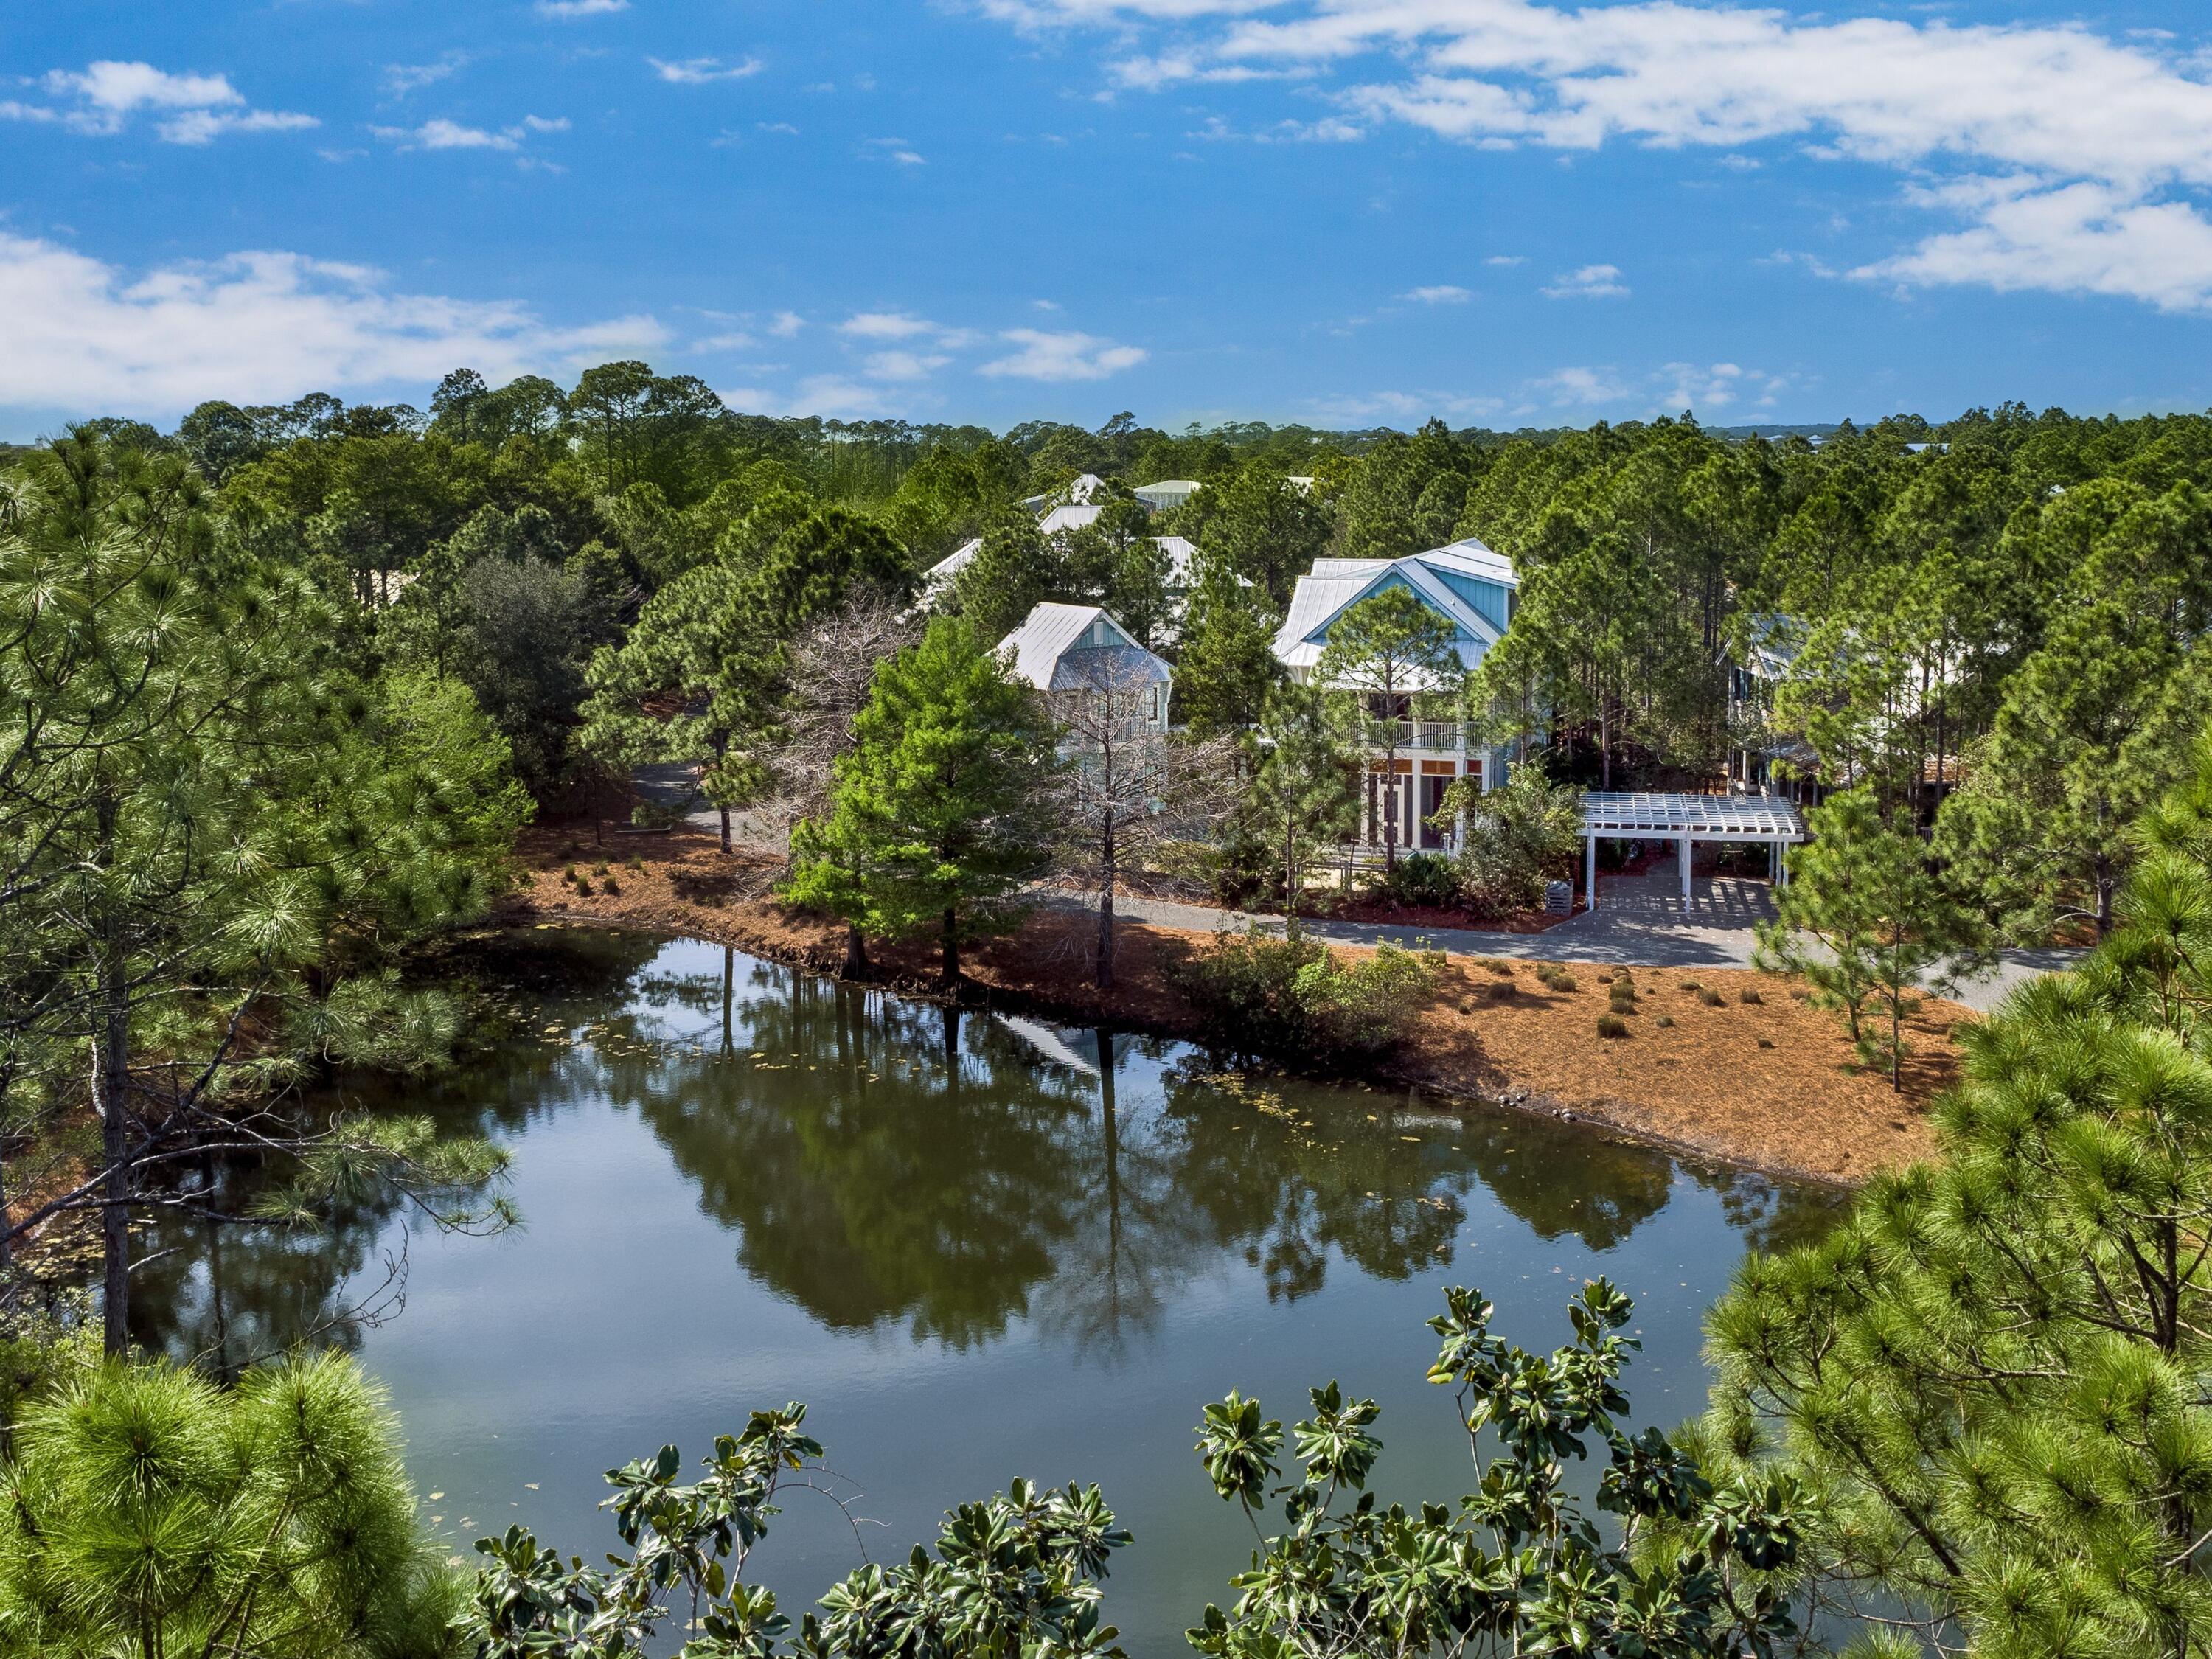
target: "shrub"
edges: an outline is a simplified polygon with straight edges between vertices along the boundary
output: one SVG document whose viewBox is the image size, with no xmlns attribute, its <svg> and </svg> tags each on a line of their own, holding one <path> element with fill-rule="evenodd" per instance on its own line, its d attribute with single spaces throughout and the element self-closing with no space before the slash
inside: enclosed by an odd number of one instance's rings
<svg viewBox="0 0 2212 1659">
<path fill-rule="evenodd" d="M 1459 904 L 1462 896 L 1460 872 L 1450 860 L 1432 853 L 1413 853 L 1398 860 L 1394 866 L 1377 873 L 1369 887 L 1371 894 L 1387 902 L 1405 907 L 1449 908 Z"/>
<path fill-rule="evenodd" d="M 1492 974 L 1509 977 L 1515 972 L 1512 962 L 1495 957 L 1486 957 L 1481 960 L 1481 965 Z"/>
<path fill-rule="evenodd" d="M 592 874 L 596 877 L 605 877 L 609 872 L 609 864 L 603 860 L 593 865 Z"/>
<path fill-rule="evenodd" d="M 1739 1002 L 1747 1006 L 1764 1006 L 1763 997 L 1756 988 L 1747 987 L 1739 991 Z"/>
<path fill-rule="evenodd" d="M 594 890 L 590 878 L 580 875 L 576 878 L 574 884 L 575 891 L 579 896 L 590 896 Z"/>
<path fill-rule="evenodd" d="M 1718 991 L 1710 988 L 1705 988 L 1700 992 L 1700 1001 L 1705 1006 L 1711 1007 L 1718 1007 L 1723 1006 L 1725 1000 Z"/>
<path fill-rule="evenodd" d="M 1516 994 L 1516 988 L 1510 980 L 1501 980 L 1490 984 L 1487 988 L 1487 996 L 1493 1001 L 1509 1001 L 1514 1000 Z"/>
<path fill-rule="evenodd" d="M 1757 1040 L 1757 1047 L 1761 1049 L 1772 1049 L 1775 1045 L 1770 1039 L 1761 1037 Z"/>
<path fill-rule="evenodd" d="M 1409 951 L 1384 943 L 1365 960 L 1352 961 L 1296 930 L 1282 937 L 1253 927 L 1240 934 L 1228 934 L 1172 969 L 1171 981 L 1198 1012 L 1208 1043 L 1231 1052 L 1335 1065 L 1384 1053 L 1399 1043 L 1433 986 L 1439 958 L 1435 953 Z"/>
<path fill-rule="evenodd" d="M 579 872 L 574 864 L 568 864 L 562 869 L 562 878 L 563 882 L 573 883 L 578 879 Z"/>
<path fill-rule="evenodd" d="M 633 873 L 641 874 L 645 873 L 646 866 L 641 856 L 634 854 L 627 861 L 627 866 Z"/>
<path fill-rule="evenodd" d="M 610 896 L 620 896 L 621 889 L 617 878 L 611 874 L 603 878 L 599 884 L 602 891 Z"/>
<path fill-rule="evenodd" d="M 1578 988 L 1578 982 L 1571 973 L 1554 964 L 1546 964 L 1538 969 L 1538 975 L 1542 982 L 1553 990 L 1564 994 L 1574 994 Z"/>
<path fill-rule="evenodd" d="M 1617 1010 L 1633 1011 L 1638 1003 L 1633 985 L 1617 981 L 1609 989 L 1609 1000 Z"/>
<path fill-rule="evenodd" d="M 1656 1018 L 1655 1024 L 1661 1028 L 1674 1028 L 1675 1022 L 1671 1015 L 1661 1014 Z"/>
<path fill-rule="evenodd" d="M 1598 1035 L 1602 1038 L 1611 1039 L 1626 1037 L 1629 1034 L 1629 1028 L 1626 1021 L 1616 1013 L 1610 1012 L 1599 1017 L 1596 1024 Z"/>
<path fill-rule="evenodd" d="M 1446 793 L 1443 810 L 1432 822 L 1450 823 L 1464 812 L 1466 829 L 1457 866 L 1462 902 L 1480 915 L 1492 916 L 1540 908 L 1547 878 L 1571 875 L 1581 843 L 1580 792 L 1551 783 L 1535 766 L 1516 767 L 1505 786 L 1484 795 L 1472 781 L 1455 783 Z"/>
<path fill-rule="evenodd" d="M 1686 992 L 1694 993 L 1699 991 L 1702 988 L 1700 982 L 1693 980 L 1687 980 L 1680 981 L 1679 988 Z"/>
</svg>

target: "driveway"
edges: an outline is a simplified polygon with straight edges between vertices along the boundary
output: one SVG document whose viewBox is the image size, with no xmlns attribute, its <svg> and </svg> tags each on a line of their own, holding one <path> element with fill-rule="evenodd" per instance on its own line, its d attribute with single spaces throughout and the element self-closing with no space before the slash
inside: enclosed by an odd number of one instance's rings
<svg viewBox="0 0 2212 1659">
<path fill-rule="evenodd" d="M 1641 877 L 1600 877 L 1600 906 L 1534 935 L 1321 920 L 1304 924 L 1313 936 L 1337 943 L 1421 945 L 1457 954 L 1631 967 L 1750 969 L 1755 942 L 1754 925 L 1775 915 L 1766 883 L 1732 878 L 1696 878 L 1686 905 L 1675 864 L 1669 860 Z M 2082 953 L 2074 951 L 2005 951 L 1995 970 L 1949 993 L 1966 1006 L 1988 1012 L 2014 987 L 2041 974 L 2066 969 Z M 1115 899 L 1117 915 L 1199 931 L 1239 930 L 1254 921 L 1279 932 L 1282 919 L 1132 896 Z M 1047 902 L 1091 907 L 1088 900 L 1057 894 Z"/>
</svg>

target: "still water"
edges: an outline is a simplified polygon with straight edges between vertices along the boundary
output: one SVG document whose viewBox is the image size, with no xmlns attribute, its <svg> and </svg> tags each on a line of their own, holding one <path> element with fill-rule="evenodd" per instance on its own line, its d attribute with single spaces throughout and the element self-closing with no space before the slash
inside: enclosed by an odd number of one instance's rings
<svg viewBox="0 0 2212 1659">
<path fill-rule="evenodd" d="M 1443 1285 L 1476 1284 L 1495 1300 L 1504 1335 L 1546 1349 L 1569 1339 L 1563 1304 L 1585 1278 L 1607 1274 L 1635 1297 L 1643 1352 L 1628 1378 L 1638 1420 L 1673 1425 L 1700 1407 L 1700 1317 L 1747 1249 L 1813 1236 L 1835 1212 L 1831 1194 L 1686 1162 L 1547 1119 L 1437 1112 L 1398 1092 L 1224 1079 L 1187 1045 L 971 1015 L 843 988 L 706 945 L 628 933 L 538 930 L 487 943 L 467 966 L 504 1004 L 514 1033 L 478 1062 L 431 1085 L 348 1091 L 362 1104 L 407 1104 L 509 1146 L 521 1228 L 491 1238 L 447 1236 L 392 1206 L 364 1203 L 326 1236 L 173 1234 L 144 1274 L 143 1341 L 228 1370 L 307 1334 L 351 1346 L 392 1393 L 427 1510 L 457 1547 L 518 1521 L 559 1549 L 595 1559 L 618 1541 L 596 1510 L 604 1470 L 672 1441 L 691 1459 L 760 1406 L 805 1400 L 850 1509 L 800 1491 L 754 1561 L 793 1614 L 864 1558 L 899 1558 L 953 1503 L 1001 1490 L 1012 1477 L 1098 1482 L 1137 1541 L 1115 1560 L 1106 1606 L 1133 1655 L 1186 1652 L 1180 1635 L 1249 1558 L 1251 1534 L 1212 1493 L 1191 1450 L 1201 1404 L 1239 1387 L 1288 1423 L 1329 1379 L 1381 1401 L 1384 1496 L 1451 1499 L 1473 1485 L 1448 1395 L 1423 1382 Z"/>
</svg>

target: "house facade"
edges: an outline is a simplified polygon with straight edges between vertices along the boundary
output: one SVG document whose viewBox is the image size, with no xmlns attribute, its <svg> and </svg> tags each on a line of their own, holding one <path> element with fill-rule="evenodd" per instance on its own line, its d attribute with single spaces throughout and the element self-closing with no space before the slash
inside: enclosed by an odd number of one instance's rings
<svg viewBox="0 0 2212 1659">
<path fill-rule="evenodd" d="M 1093 694 L 1110 687 L 1130 695 L 1133 719 L 1146 729 L 1164 732 L 1168 728 L 1173 672 L 1169 663 L 1137 643 L 1118 622 L 1101 608 L 1048 601 L 1036 605 L 1022 625 L 1000 641 L 997 650 L 1012 677 L 1043 692 L 1048 702 Z"/>
<path fill-rule="evenodd" d="M 1285 621 L 1274 641 L 1274 653 L 1296 682 L 1311 682 L 1338 620 L 1355 604 L 1394 588 L 1404 588 L 1452 628 L 1452 646 L 1463 672 L 1473 671 L 1510 623 L 1519 582 L 1510 561 L 1472 538 L 1397 560 L 1321 559 L 1297 583 Z M 1456 837 L 1427 822 L 1441 809 L 1445 791 L 1459 778 L 1474 776 L 1484 792 L 1504 781 L 1504 754 L 1474 743 L 1463 720 L 1418 719 L 1411 696 L 1399 696 L 1397 707 L 1384 708 L 1380 693 L 1363 691 L 1370 718 L 1398 720 L 1402 738 L 1395 757 L 1370 755 L 1364 780 L 1362 838 L 1371 844 L 1389 841 L 1412 850 L 1448 848 Z"/>
</svg>

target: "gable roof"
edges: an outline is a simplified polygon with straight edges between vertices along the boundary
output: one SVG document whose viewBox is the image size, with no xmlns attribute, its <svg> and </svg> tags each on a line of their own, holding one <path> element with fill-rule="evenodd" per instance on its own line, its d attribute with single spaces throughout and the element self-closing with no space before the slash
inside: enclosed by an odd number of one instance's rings
<svg viewBox="0 0 2212 1659">
<path fill-rule="evenodd" d="M 1042 690 L 1072 690 L 1095 684 L 1107 672 L 1134 672 L 1151 683 L 1170 682 L 1172 670 L 1164 660 L 1136 644 L 1117 622 L 1100 607 L 1046 601 L 1036 605 L 1024 623 L 1000 642 L 997 649 L 1013 677 Z M 1103 623 L 1118 643 L 1102 647 L 1081 643 L 1095 623 Z"/>
<path fill-rule="evenodd" d="M 1103 505 L 1072 504 L 1054 507 L 1042 519 L 1039 527 L 1042 532 L 1049 535 L 1058 532 L 1087 527 L 1101 515 Z"/>
<path fill-rule="evenodd" d="M 1457 652 L 1463 666 L 1471 670 L 1503 635 L 1501 626 L 1482 614 L 1447 578 L 1490 584 L 1511 592 L 1519 585 L 1510 561 L 1471 537 L 1443 547 L 1396 560 L 1321 559 L 1297 581 L 1287 615 L 1273 646 L 1278 659 L 1293 669 L 1310 668 L 1320 659 L 1330 627 L 1349 606 L 1391 586 L 1407 586 L 1431 610 L 1454 623 Z"/>
</svg>

